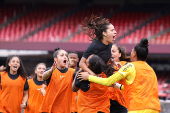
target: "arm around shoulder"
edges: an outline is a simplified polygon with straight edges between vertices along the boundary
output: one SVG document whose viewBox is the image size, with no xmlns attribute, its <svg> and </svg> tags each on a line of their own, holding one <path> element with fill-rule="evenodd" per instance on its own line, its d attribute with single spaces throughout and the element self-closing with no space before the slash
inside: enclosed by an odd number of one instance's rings
<svg viewBox="0 0 170 113">
<path fill-rule="evenodd" d="M 88 78 L 88 79 L 90 82 L 94 82 L 102 85 L 109 86 L 118 81 L 124 78 L 129 75 L 134 75 L 135 71 L 136 72 L 133 64 L 131 63 L 129 63 L 123 66 L 123 67 L 119 69 L 120 70 L 108 78 L 101 78 L 94 76 L 90 75 Z"/>
<path fill-rule="evenodd" d="M 108 78 L 103 78 L 91 75 L 90 75 L 88 79 L 91 83 L 92 82 L 103 85 L 108 86 L 109 86 L 124 78 L 124 76 L 120 73 L 118 72 L 114 74 Z"/>
</svg>

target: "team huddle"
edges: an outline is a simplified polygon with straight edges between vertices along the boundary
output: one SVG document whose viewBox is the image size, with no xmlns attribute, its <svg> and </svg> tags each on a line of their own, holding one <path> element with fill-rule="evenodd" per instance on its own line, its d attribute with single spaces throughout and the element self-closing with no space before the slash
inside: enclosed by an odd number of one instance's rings
<svg viewBox="0 0 170 113">
<path fill-rule="evenodd" d="M 159 113 L 161 110 L 158 94 L 158 87 L 156 74 L 152 68 L 148 65 L 146 61 L 148 53 L 148 42 L 147 38 L 142 38 L 139 43 L 135 45 L 131 52 L 131 56 L 126 56 L 126 49 L 121 47 L 117 44 L 113 44 L 117 33 L 113 25 L 106 18 L 102 18 L 92 15 L 90 19 L 85 18 L 83 25 L 82 31 L 91 37 L 92 42 L 85 51 L 80 61 L 76 52 L 71 52 L 67 53 L 67 51 L 57 48 L 53 54 L 54 62 L 51 67 L 47 68 L 45 63 L 40 63 L 35 66 L 35 76 L 28 78 L 24 67 L 22 61 L 19 56 L 15 55 L 9 56 L 6 61 L 6 67 L 0 68 L 0 112 L 5 113 L 21 113 L 21 109 L 25 109 L 24 113 Z M 77 65 L 78 61 L 79 63 L 79 68 Z"/>
</svg>

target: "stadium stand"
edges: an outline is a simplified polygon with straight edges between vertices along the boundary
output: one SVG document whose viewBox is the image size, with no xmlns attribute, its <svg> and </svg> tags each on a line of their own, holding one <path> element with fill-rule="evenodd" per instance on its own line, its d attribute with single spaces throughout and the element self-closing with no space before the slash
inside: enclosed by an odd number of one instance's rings
<svg viewBox="0 0 170 113">
<path fill-rule="evenodd" d="M 145 26 L 144 25 L 141 29 L 135 30 L 137 31 L 130 34 L 130 35 L 125 37 L 124 39 L 120 40 L 120 43 L 130 43 L 128 44 L 137 43 L 142 37 L 146 37 L 148 38 L 160 32 L 165 30 L 166 29 L 170 27 L 170 22 L 169 23 L 168 19 L 170 20 L 170 14 L 166 15 L 164 15 L 160 18 L 159 18 L 156 20 L 150 23 Z M 170 34 L 167 33 L 154 39 L 153 40 L 152 42 L 151 40 L 151 44 L 169 44 L 168 37 L 169 39 L 168 35 Z"/>
<path fill-rule="evenodd" d="M 14 17 L 21 12 L 28 6 L 24 4 L 15 4 L 17 5 L 10 4 L 6 4 L 1 7 L 0 8 L 0 24 L 1 24 L 7 21 L 13 17 Z"/>
<path fill-rule="evenodd" d="M 46 5 L 42 5 L 37 7 L 24 15 L 20 18 L 8 25 L 3 27 L 0 31 L 0 41 L 15 41 L 22 40 L 25 42 L 61 42 L 69 36 L 77 32 L 84 18 L 85 17 L 89 17 L 92 13 L 100 16 L 104 17 L 109 15 L 110 22 L 113 24 L 117 32 L 117 38 L 122 37 L 122 35 L 127 33 L 130 31 L 134 31 L 119 40 L 118 43 L 125 44 L 134 44 L 138 42 L 142 37 L 150 37 L 160 32 L 165 30 L 166 28 L 170 27 L 170 22 L 168 21 L 170 18 L 170 14 L 166 15 L 161 15 L 161 17 L 149 22 L 145 25 L 144 23 L 155 16 L 158 12 L 150 11 L 148 12 L 144 10 L 142 11 L 121 11 L 121 9 L 119 6 L 97 5 L 89 7 L 74 13 L 56 22 L 52 22 L 54 19 L 59 18 L 70 10 L 74 8 L 74 5 L 58 5 L 58 6 L 50 4 Z M 80 32 L 69 39 L 68 42 L 73 43 L 90 43 L 88 36 Z M 166 33 L 152 40 L 150 44 L 170 44 L 169 37 L 169 33 Z M 16 15 L 24 9 L 25 5 L 19 5 L 21 6 L 16 6 L 9 11 L 7 11 L 9 13 L 7 17 L 12 17 L 12 10 L 14 15 Z M 108 15 L 118 9 L 120 10 L 119 13 Z M 0 22 L 2 23 L 3 21 L 2 19 L 5 14 L 5 10 Z M 143 25 L 140 29 L 133 29 Z M 7 10 L 10 5 L 5 9 Z M 4 9 L 5 5 L 4 7 L 1 9 Z M 50 25 L 47 24 L 50 23 Z"/>
<path fill-rule="evenodd" d="M 18 41 L 19 38 L 24 36 L 26 34 L 32 31 L 33 31 L 38 28 L 50 21 L 50 20 L 54 18 L 62 13 L 66 12 L 65 11 L 70 9 L 68 5 L 66 9 L 65 6 L 61 5 L 57 7 L 54 5 L 43 5 L 39 7 L 38 7 L 35 9 L 22 16 L 22 17 L 13 22 L 7 26 L 2 28 L 0 31 L 0 35 L 1 41 Z"/>
</svg>

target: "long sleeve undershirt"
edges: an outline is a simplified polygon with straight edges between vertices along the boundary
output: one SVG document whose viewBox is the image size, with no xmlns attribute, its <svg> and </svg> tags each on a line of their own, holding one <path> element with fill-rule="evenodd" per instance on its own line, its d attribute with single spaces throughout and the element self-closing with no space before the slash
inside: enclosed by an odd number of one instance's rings
<svg viewBox="0 0 170 113">
<path fill-rule="evenodd" d="M 108 78 L 102 78 L 91 75 L 90 75 L 88 79 L 89 79 L 90 82 L 95 82 L 95 83 L 107 86 L 109 86 L 118 81 L 124 78 L 125 78 L 126 85 L 127 83 L 128 85 L 132 84 L 134 80 L 136 75 L 136 71 L 134 65 L 131 63 L 129 63 L 123 66 L 123 67 L 119 69 L 119 71 Z"/>
</svg>

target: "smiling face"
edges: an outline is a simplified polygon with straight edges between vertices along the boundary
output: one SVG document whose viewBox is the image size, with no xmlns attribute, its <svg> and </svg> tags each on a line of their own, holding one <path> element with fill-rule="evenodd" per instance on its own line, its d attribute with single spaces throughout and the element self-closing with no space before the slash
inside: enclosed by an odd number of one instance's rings
<svg viewBox="0 0 170 113">
<path fill-rule="evenodd" d="M 111 52 L 112 56 L 114 59 L 114 61 L 119 62 L 120 61 L 121 53 L 119 53 L 119 50 L 117 46 L 116 45 L 112 45 Z"/>
<path fill-rule="evenodd" d="M 17 72 L 20 66 L 20 61 L 18 57 L 13 57 L 9 62 L 8 64 L 10 68 L 10 71 L 13 72 Z"/>
<path fill-rule="evenodd" d="M 46 68 L 45 64 L 42 63 L 40 64 L 36 67 L 35 72 L 37 76 L 42 77 L 44 72 Z"/>
<path fill-rule="evenodd" d="M 57 66 L 62 68 L 67 67 L 67 66 L 68 62 L 67 64 L 68 60 L 68 53 L 66 51 L 62 50 L 61 49 L 58 53 L 56 60 L 57 64 Z"/>
<path fill-rule="evenodd" d="M 69 60 L 69 67 L 77 67 L 77 64 L 79 60 L 78 55 L 74 53 L 70 53 L 68 56 Z"/>
<path fill-rule="evenodd" d="M 107 27 L 107 28 L 106 32 L 103 32 L 103 41 L 109 44 L 109 43 L 113 43 L 115 39 L 115 37 L 117 33 L 113 25 L 111 24 L 110 23 Z"/>
</svg>

